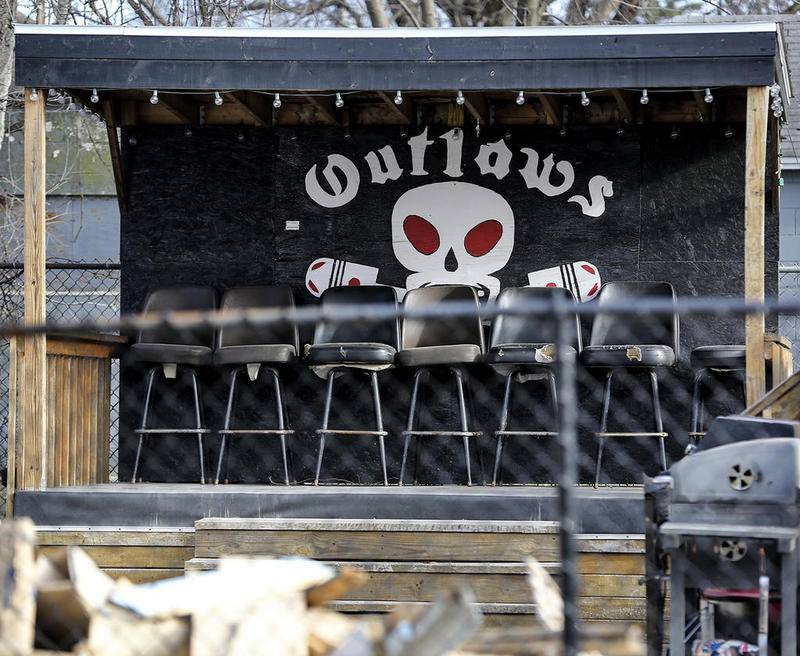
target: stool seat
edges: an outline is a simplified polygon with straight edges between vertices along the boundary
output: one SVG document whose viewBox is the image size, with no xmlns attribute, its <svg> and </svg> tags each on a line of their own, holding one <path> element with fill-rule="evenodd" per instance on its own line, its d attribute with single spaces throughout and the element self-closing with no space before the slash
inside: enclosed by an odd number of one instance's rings
<svg viewBox="0 0 800 656">
<path fill-rule="evenodd" d="M 745 368 L 745 354 L 746 350 L 744 345 L 709 345 L 694 348 L 691 353 L 691 365 L 693 369 L 709 368 L 713 369 L 734 370 Z"/>
<path fill-rule="evenodd" d="M 306 362 L 310 365 L 342 365 L 346 364 L 350 366 L 361 364 L 366 365 L 391 365 L 394 361 L 396 350 L 393 346 L 381 343 L 361 342 L 344 342 L 342 343 L 323 343 L 310 346 L 306 355 Z"/>
<path fill-rule="evenodd" d="M 277 364 L 286 363 L 294 359 L 297 353 L 293 344 L 262 344 L 260 345 L 236 345 L 219 347 L 214 353 L 213 360 L 215 365 L 225 365 L 266 364 L 272 363 Z"/>
<path fill-rule="evenodd" d="M 581 360 L 585 366 L 617 367 L 647 367 L 670 366 L 674 365 L 676 361 L 675 351 L 670 346 L 658 344 L 647 344 L 643 345 L 592 345 L 585 347 L 581 353 Z"/>
<path fill-rule="evenodd" d="M 451 345 L 442 345 L 406 348 L 397 354 L 397 363 L 401 366 L 426 366 L 449 365 L 468 364 L 478 362 L 482 355 L 480 346 L 476 344 L 455 344 Z"/>
<path fill-rule="evenodd" d="M 148 343 L 136 343 L 130 347 L 129 352 L 131 357 L 142 362 L 168 364 L 179 364 L 193 366 L 200 366 L 212 364 L 212 349 L 206 346 L 196 345 Z"/>
<path fill-rule="evenodd" d="M 524 343 L 522 344 L 501 344 L 491 347 L 484 360 L 489 364 L 494 365 L 520 365 L 549 366 L 555 364 L 556 360 L 557 345 L 552 343 Z M 574 347 L 568 346 L 568 351 L 573 358 L 576 352 Z"/>
</svg>

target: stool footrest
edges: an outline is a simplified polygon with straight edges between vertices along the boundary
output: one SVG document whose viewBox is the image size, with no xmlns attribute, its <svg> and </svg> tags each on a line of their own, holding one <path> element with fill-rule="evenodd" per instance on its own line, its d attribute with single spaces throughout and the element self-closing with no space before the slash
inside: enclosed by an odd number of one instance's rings
<svg viewBox="0 0 800 656">
<path fill-rule="evenodd" d="M 199 434 L 197 433 L 205 434 L 212 433 L 211 429 L 203 428 L 176 428 L 172 429 L 168 428 L 150 428 L 146 429 L 135 429 L 135 434 Z"/>
<path fill-rule="evenodd" d="M 495 435 L 499 437 L 516 436 L 545 437 L 550 437 L 557 436 L 559 432 L 549 431 L 496 431 Z"/>
<path fill-rule="evenodd" d="M 317 429 L 316 432 L 319 435 L 339 435 L 362 436 L 381 436 L 385 437 L 389 435 L 387 431 L 363 430 L 333 429 Z"/>
<path fill-rule="evenodd" d="M 295 431 L 290 429 L 228 429 L 226 430 L 222 430 L 216 431 L 222 435 L 245 435 L 249 434 L 270 435 L 291 435 L 295 433 Z"/>
<path fill-rule="evenodd" d="M 414 430 L 410 431 L 402 431 L 402 436 L 429 437 L 441 436 L 460 437 L 479 437 L 484 434 L 480 431 L 424 431 Z"/>
<path fill-rule="evenodd" d="M 705 436 L 706 435 L 706 431 L 691 431 L 687 434 L 691 437 L 701 438 Z"/>
<path fill-rule="evenodd" d="M 633 437 L 668 437 L 668 433 L 664 432 L 596 432 L 594 436 L 599 437 L 612 438 Z"/>
</svg>

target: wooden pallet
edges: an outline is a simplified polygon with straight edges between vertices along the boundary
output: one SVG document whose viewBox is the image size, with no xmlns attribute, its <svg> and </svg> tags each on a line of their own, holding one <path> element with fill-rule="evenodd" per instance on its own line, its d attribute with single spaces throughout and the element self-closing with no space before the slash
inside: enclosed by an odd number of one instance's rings
<svg viewBox="0 0 800 656">
<path fill-rule="evenodd" d="M 518 522 L 410 520 L 266 519 L 207 518 L 195 523 L 195 557 L 186 563 L 187 572 L 213 569 L 221 556 L 235 555 L 306 556 L 338 566 L 348 565 L 367 573 L 367 584 L 349 592 L 330 604 L 334 609 L 350 613 L 374 614 L 390 611 L 399 604 L 428 603 L 449 587 L 469 584 L 482 611 L 493 618 L 492 624 L 524 623 L 537 610 L 531 602 L 524 561 L 533 555 L 557 576 L 559 571 L 558 526 L 552 522 Z M 644 572 L 644 538 L 638 535 L 579 535 L 578 540 L 578 570 L 581 575 L 580 608 L 582 618 L 594 622 L 643 622 L 645 617 L 644 587 L 640 580 Z"/>
</svg>

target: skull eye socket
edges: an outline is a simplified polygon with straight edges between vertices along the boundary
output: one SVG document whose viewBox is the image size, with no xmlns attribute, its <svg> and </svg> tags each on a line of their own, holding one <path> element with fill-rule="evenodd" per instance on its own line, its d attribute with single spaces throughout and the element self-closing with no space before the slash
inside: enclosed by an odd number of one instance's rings
<svg viewBox="0 0 800 656">
<path fill-rule="evenodd" d="M 482 222 L 470 229 L 464 239 L 464 246 L 466 251 L 473 257 L 480 257 L 491 251 L 497 244 L 502 236 L 503 230 L 501 223 L 497 220 L 491 219 Z"/>
<path fill-rule="evenodd" d="M 417 215 L 409 215 L 404 219 L 403 226 L 403 230 L 409 241 L 416 250 L 422 254 L 426 255 L 430 255 L 437 251 L 440 245 L 440 238 L 437 230 L 429 221 Z"/>
</svg>

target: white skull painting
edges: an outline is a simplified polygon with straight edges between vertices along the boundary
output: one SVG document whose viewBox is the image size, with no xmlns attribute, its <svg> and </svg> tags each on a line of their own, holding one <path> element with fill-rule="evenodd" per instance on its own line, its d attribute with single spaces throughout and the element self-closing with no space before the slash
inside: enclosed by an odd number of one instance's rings
<svg viewBox="0 0 800 656">
<path fill-rule="evenodd" d="M 515 226 L 513 211 L 505 199 L 498 193 L 477 185 L 463 182 L 444 182 L 424 185 L 405 192 L 395 203 L 392 215 L 392 243 L 395 256 L 401 264 L 413 273 L 407 277 L 406 288 L 411 289 L 436 284 L 469 284 L 483 288 L 489 298 L 494 298 L 500 291 L 500 280 L 492 275 L 503 268 L 508 262 L 513 251 Z"/>
</svg>

